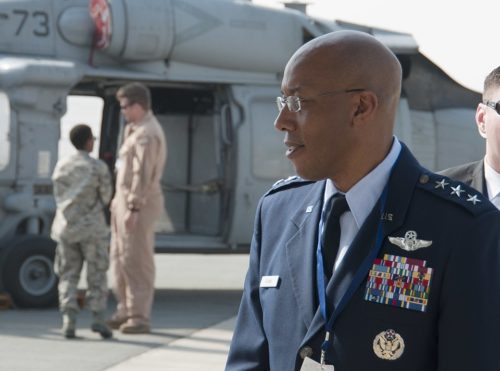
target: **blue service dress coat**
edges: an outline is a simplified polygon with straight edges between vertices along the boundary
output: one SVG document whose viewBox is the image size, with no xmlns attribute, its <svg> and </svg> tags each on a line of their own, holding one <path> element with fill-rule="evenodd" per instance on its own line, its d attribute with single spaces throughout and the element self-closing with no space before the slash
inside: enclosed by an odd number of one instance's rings
<svg viewBox="0 0 500 371">
<path fill-rule="evenodd" d="M 379 204 L 374 207 L 327 286 L 327 299 L 330 310 L 334 310 L 349 286 L 362 261 L 373 247 L 378 223 L 382 222 L 383 240 L 380 252 L 334 324 L 332 344 L 326 352 L 327 363 L 333 363 L 336 371 L 446 371 L 469 370 L 500 371 L 500 214 L 493 205 L 476 191 L 463 184 L 432 173 L 420 166 L 404 145 L 390 177 L 386 207 L 382 216 Z M 306 355 L 319 362 L 321 345 L 325 336 L 324 321 L 318 308 L 316 281 L 316 257 L 317 232 L 325 181 L 309 182 L 297 180 L 277 185 L 262 198 L 257 211 L 248 273 L 226 367 L 227 371 L 271 370 L 276 371 L 299 370 Z M 279 276 L 278 283 L 272 287 L 260 287 L 261 279 L 267 276 Z M 421 245 L 431 245 L 411 250 L 411 236 Z"/>
</svg>

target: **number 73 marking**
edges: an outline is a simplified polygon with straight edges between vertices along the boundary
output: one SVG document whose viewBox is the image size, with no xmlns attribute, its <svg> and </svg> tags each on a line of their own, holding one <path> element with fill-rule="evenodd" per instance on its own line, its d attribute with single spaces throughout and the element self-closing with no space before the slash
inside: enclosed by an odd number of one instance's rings
<svg viewBox="0 0 500 371">
<path fill-rule="evenodd" d="M 46 12 L 37 10 L 31 13 L 31 17 L 35 19 L 37 23 L 32 33 L 36 36 L 45 37 L 49 35 L 49 17 Z M 17 29 L 15 35 L 16 36 L 20 35 L 23 29 L 30 14 L 27 10 L 21 9 L 14 9 L 13 14 L 21 18 Z"/>
</svg>

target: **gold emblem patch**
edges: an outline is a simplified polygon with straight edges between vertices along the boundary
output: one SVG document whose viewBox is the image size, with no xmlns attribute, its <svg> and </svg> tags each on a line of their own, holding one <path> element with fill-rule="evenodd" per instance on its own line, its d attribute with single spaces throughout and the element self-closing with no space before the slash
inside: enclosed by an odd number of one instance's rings
<svg viewBox="0 0 500 371">
<path fill-rule="evenodd" d="M 405 345 L 402 337 L 392 329 L 389 329 L 378 334 L 375 338 L 373 342 L 373 349 L 375 354 L 380 358 L 386 360 L 396 360 L 403 354 Z"/>
</svg>

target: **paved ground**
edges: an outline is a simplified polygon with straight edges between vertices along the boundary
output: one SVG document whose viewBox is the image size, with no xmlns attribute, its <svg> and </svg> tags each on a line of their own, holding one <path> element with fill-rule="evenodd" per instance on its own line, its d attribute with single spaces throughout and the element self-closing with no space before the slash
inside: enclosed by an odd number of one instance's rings
<svg viewBox="0 0 500 371">
<path fill-rule="evenodd" d="M 116 332 L 113 340 L 104 341 L 89 330 L 90 318 L 88 311 L 83 311 L 79 318 L 77 335 L 81 338 L 71 341 L 63 339 L 60 334 L 60 315 L 56 308 L 41 310 L 27 310 L 13 309 L 0 311 L 0 370 L 75 371 L 111 370 L 116 371 L 143 370 L 222 370 L 224 365 L 241 293 L 241 289 L 248 259 L 247 255 L 157 255 L 157 288 L 153 313 L 153 333 L 145 335 L 124 335 Z M 114 301 L 110 300 L 109 313 L 113 309 Z"/>
<path fill-rule="evenodd" d="M 229 348 L 231 337 L 235 322 L 235 316 L 214 326 L 195 332 L 188 336 L 173 341 L 165 346 L 155 348 L 150 350 L 106 370 L 109 371 L 132 371 L 139 370 L 158 371 L 171 370 L 194 371 L 204 370 L 205 371 L 223 371 Z"/>
</svg>

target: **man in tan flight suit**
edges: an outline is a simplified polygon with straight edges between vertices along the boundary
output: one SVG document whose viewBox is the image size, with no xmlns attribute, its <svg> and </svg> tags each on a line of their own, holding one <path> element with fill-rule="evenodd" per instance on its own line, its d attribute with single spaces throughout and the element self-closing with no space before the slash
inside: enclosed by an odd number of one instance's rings
<svg viewBox="0 0 500 371">
<path fill-rule="evenodd" d="M 92 331 L 100 333 L 102 338 L 112 338 L 112 332 L 105 323 L 105 312 L 107 304 L 108 290 L 106 273 L 109 266 L 108 248 L 109 244 L 109 229 L 106 222 L 104 212 L 111 198 L 112 192 L 111 178 L 107 165 L 102 161 L 89 156 L 93 149 L 95 140 L 90 127 L 84 124 L 78 124 L 70 130 L 70 140 L 77 150 L 75 153 L 58 161 L 55 167 L 52 177 L 57 208 L 50 235 L 57 243 L 56 255 L 54 269 L 59 278 L 59 306 L 63 316 L 63 335 L 69 339 L 76 338 L 76 319 L 79 308 L 77 301 L 77 288 L 84 260 L 87 264 L 87 302 L 93 314 Z"/>
<path fill-rule="evenodd" d="M 131 83 L 120 88 L 116 96 L 127 124 L 116 167 L 116 192 L 111 205 L 111 225 L 112 229 L 111 248 L 111 263 L 114 273 L 114 292 L 118 303 L 116 311 L 108 322 L 110 326 L 124 333 L 146 333 L 150 331 L 150 316 L 154 293 L 155 266 L 154 261 L 154 227 L 164 208 L 164 201 L 160 181 L 166 161 L 166 141 L 162 128 L 151 111 L 151 101 L 149 89 L 141 83 Z"/>
</svg>

